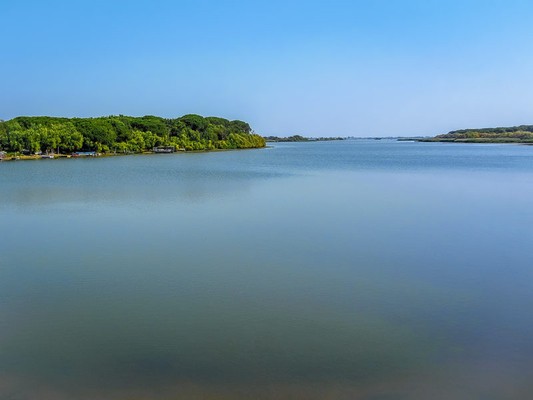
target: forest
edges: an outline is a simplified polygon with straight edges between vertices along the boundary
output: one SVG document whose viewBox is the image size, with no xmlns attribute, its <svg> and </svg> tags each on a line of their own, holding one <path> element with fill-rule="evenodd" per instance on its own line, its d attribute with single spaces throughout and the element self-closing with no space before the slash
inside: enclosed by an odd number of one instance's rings
<svg viewBox="0 0 533 400">
<path fill-rule="evenodd" d="M 123 115 L 91 118 L 31 117 L 22 116 L 6 121 L 0 121 L 0 150 L 13 153 L 24 152 L 33 154 L 41 152 L 54 152 L 68 154 L 78 151 L 95 151 L 99 153 L 138 153 L 149 151 L 158 146 L 170 146 L 178 150 L 193 151 L 223 149 L 261 148 L 265 146 L 264 138 L 253 132 L 248 123 L 237 120 L 232 121 L 217 117 L 204 117 L 194 114 L 189 114 L 175 119 L 168 119 L 155 116 L 132 117 Z"/>
<path fill-rule="evenodd" d="M 533 125 L 519 125 L 521 126 L 489 128 L 471 129 L 466 129 L 451 131 L 446 134 L 442 134 L 431 138 L 418 139 L 418 141 L 429 141 L 452 142 L 469 142 L 502 143 L 533 143 Z"/>
</svg>

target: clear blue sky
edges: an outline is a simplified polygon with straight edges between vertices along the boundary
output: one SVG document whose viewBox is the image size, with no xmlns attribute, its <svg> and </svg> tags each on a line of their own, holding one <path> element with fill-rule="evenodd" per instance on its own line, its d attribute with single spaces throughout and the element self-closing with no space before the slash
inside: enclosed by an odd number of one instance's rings
<svg viewBox="0 0 533 400">
<path fill-rule="evenodd" d="M 117 114 L 175 117 L 190 113 L 247 120 L 258 133 L 266 135 L 302 134 L 309 136 L 331 135 L 378 136 L 407 135 L 431 135 L 461 128 L 523 124 L 533 124 L 533 1 L 436 1 L 432 0 L 302 1 L 200 1 L 99 1 L 53 1 L 0 0 L 0 119 L 9 119 L 19 115 L 94 116 Z"/>
</svg>

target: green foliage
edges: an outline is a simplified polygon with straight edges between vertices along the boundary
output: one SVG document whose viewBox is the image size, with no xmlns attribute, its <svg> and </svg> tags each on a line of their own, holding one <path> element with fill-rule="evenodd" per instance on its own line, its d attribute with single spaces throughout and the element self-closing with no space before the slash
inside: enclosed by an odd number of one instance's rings
<svg viewBox="0 0 533 400">
<path fill-rule="evenodd" d="M 242 121 L 236 120 L 230 122 L 230 130 L 235 133 L 250 133 L 251 129 L 248 123 Z"/>
<path fill-rule="evenodd" d="M 177 149 L 190 151 L 265 147 L 265 141 L 261 136 L 253 134 L 249 125 L 242 121 L 231 121 L 217 117 L 203 117 L 192 113 L 176 119 L 165 119 L 155 116 L 133 117 L 123 115 L 93 118 L 19 117 L 5 122 L 0 120 L 0 149 L 15 152 L 26 150 L 31 152 L 46 151 L 56 151 L 68 153 L 80 150 L 89 150 L 101 152 L 136 153 L 150 150 L 157 145 L 173 146 Z"/>
<path fill-rule="evenodd" d="M 104 146 L 111 146 L 117 141 L 117 133 L 109 118 L 92 118 L 84 119 L 74 118 L 72 121 L 78 131 L 81 132 L 84 137 L 84 147 L 91 147 L 96 148 Z"/>
<path fill-rule="evenodd" d="M 449 132 L 445 134 L 436 136 L 433 138 L 423 140 L 425 141 L 456 142 L 482 142 L 489 143 L 493 142 L 500 143 L 529 143 L 533 142 L 533 125 L 521 125 L 519 126 L 493 128 L 469 129 L 463 129 Z"/>
<path fill-rule="evenodd" d="M 83 145 L 84 141 L 83 135 L 77 130 L 73 123 L 68 122 L 61 125 L 56 125 L 53 127 L 58 135 L 59 139 L 56 145 L 61 151 L 66 152 L 72 152 L 81 149 Z"/>
<path fill-rule="evenodd" d="M 269 136 L 265 138 L 267 142 L 301 142 L 324 141 L 330 141 L 345 140 L 341 137 L 326 137 L 310 138 L 304 137 L 300 135 L 294 135 L 287 137 Z"/>
<path fill-rule="evenodd" d="M 8 139 L 7 126 L 5 122 L 1 120 L 0 121 L 0 150 L 6 149 L 8 146 Z"/>
<path fill-rule="evenodd" d="M 292 135 L 294 136 L 285 137 L 269 136 L 265 138 L 267 141 L 276 142 L 305 142 L 309 141 L 309 139 L 300 135 Z"/>
<path fill-rule="evenodd" d="M 138 130 L 142 132 L 151 132 L 157 136 L 162 137 L 168 137 L 168 128 L 165 122 L 162 118 L 154 116 L 146 116 L 138 118 L 131 117 L 127 117 L 121 116 L 122 120 L 130 125 L 132 129 Z"/>
<path fill-rule="evenodd" d="M 195 114 L 188 114 L 178 119 L 185 125 L 185 126 L 194 131 L 196 131 L 202 133 L 207 129 L 208 123 L 203 117 Z"/>
<path fill-rule="evenodd" d="M 448 135 L 458 135 L 474 133 L 484 134 L 491 135 L 499 135 L 512 134 L 518 132 L 524 132 L 533 133 L 533 125 L 519 125 L 521 126 L 505 127 L 490 128 L 472 129 L 467 129 L 452 131 L 449 132 Z"/>
<path fill-rule="evenodd" d="M 426 141 L 443 141 L 482 142 L 499 142 L 503 143 L 508 142 L 523 142 L 528 143 L 533 142 L 533 125 L 520 125 L 522 126 L 492 128 L 468 129 L 452 131 L 446 134 L 439 135 L 434 138 L 426 139 Z"/>
</svg>

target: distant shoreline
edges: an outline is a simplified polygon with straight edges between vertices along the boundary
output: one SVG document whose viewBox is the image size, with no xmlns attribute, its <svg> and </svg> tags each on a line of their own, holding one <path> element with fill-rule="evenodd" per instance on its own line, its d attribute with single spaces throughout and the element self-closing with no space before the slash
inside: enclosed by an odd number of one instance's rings
<svg viewBox="0 0 533 400">
<path fill-rule="evenodd" d="M 458 143 L 486 143 L 505 144 L 503 143 L 533 145 L 533 125 L 519 125 L 519 126 L 488 128 L 474 128 L 451 131 L 445 134 L 438 135 L 433 137 L 429 137 L 414 139 L 420 142 L 435 142 Z"/>
<path fill-rule="evenodd" d="M 269 136 L 264 137 L 266 142 L 309 142 L 326 141 L 330 141 L 345 140 L 345 138 L 339 137 L 324 137 L 312 138 L 306 137 L 299 135 L 295 135 L 287 137 Z"/>
<path fill-rule="evenodd" d="M 513 140 L 515 139 L 500 138 L 488 139 L 482 138 L 476 139 L 472 138 L 466 139 L 456 139 L 434 138 L 426 138 L 424 139 L 407 139 L 419 142 L 434 143 L 457 143 L 480 144 L 512 144 L 533 145 L 533 141 Z"/>
<path fill-rule="evenodd" d="M 159 153 L 152 151 L 144 151 L 146 152 L 128 153 L 99 153 L 93 156 L 77 156 L 70 154 L 59 154 L 53 153 L 46 155 L 50 157 L 45 157 L 36 154 L 32 155 L 22 155 L 6 154 L 3 158 L 0 153 L 0 162 L 23 161 L 33 160 L 64 159 L 78 159 L 97 158 L 120 157 L 131 156 L 154 155 Z M 200 150 L 187 150 L 181 149 L 171 153 L 165 153 L 168 154 L 183 154 L 187 153 L 190 154 L 224 152 L 246 150 L 257 150 L 267 148 L 267 146 L 264 147 L 250 148 L 222 149 Z"/>
</svg>

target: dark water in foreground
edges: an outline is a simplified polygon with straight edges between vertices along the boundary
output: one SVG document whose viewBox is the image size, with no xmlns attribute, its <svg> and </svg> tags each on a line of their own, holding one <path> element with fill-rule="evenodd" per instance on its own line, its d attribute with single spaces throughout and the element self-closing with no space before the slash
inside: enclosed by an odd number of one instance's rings
<svg viewBox="0 0 533 400">
<path fill-rule="evenodd" d="M 533 397 L 533 147 L 505 145 L 467 145 L 348 141 L 327 143 L 277 144 L 271 149 L 230 152 L 2 163 L 0 172 L 0 399 L 353 399 L 527 399 Z"/>
</svg>

